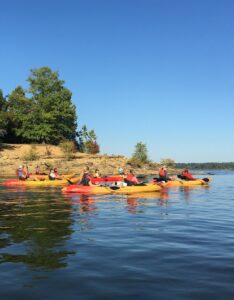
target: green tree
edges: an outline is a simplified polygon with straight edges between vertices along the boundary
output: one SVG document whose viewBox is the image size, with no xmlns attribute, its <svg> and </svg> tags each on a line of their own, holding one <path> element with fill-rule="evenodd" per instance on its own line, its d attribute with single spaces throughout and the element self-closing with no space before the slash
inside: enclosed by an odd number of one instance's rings
<svg viewBox="0 0 234 300">
<path fill-rule="evenodd" d="M 87 153 L 94 154 L 96 154 L 100 152 L 100 147 L 98 143 L 97 142 L 97 137 L 95 132 L 93 129 L 89 131 L 88 130 L 86 125 L 85 124 L 82 128 L 81 133 L 82 138 L 81 139 L 83 147 L 83 149 L 82 150 Z M 84 142 L 83 140 L 84 138 Z"/>
<path fill-rule="evenodd" d="M 81 131 L 82 137 L 86 140 L 87 140 L 89 136 L 88 132 L 87 127 L 86 125 L 83 125 Z"/>
<path fill-rule="evenodd" d="M 7 126 L 6 109 L 6 99 L 3 94 L 3 92 L 0 88 L 0 138 L 2 138 L 7 132 Z"/>
<path fill-rule="evenodd" d="M 22 136 L 22 129 L 24 126 L 25 122 L 32 112 L 32 101 L 26 97 L 25 92 L 25 90 L 20 86 L 19 86 L 8 96 L 7 107 L 7 134 L 5 138 L 6 143 L 7 142 L 23 142 L 25 141 L 23 137 Z"/>
<path fill-rule="evenodd" d="M 42 142 L 54 144 L 58 144 L 62 139 L 75 140 L 76 134 L 77 122 L 76 109 L 71 100 L 72 96 L 71 92 L 64 86 L 64 81 L 59 79 L 59 75 L 58 72 L 53 72 L 48 66 L 36 69 L 32 69 L 28 79 L 29 85 L 29 89 L 28 91 L 31 96 L 30 103 L 30 113 L 24 114 L 22 124 L 17 130 L 17 135 L 21 137 L 22 141 L 27 142 Z"/>
<path fill-rule="evenodd" d="M 148 152 L 146 144 L 142 143 L 143 142 L 138 142 L 135 146 L 135 150 L 132 157 L 132 160 L 140 163 L 148 163 L 149 161 L 148 156 Z"/>
</svg>

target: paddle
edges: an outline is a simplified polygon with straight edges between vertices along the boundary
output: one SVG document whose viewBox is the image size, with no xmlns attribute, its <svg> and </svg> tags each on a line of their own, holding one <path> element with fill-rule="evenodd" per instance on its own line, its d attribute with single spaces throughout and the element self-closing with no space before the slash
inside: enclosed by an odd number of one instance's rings
<svg viewBox="0 0 234 300">
<path fill-rule="evenodd" d="M 65 178 L 69 184 L 73 184 L 73 182 L 69 179 Z"/>
</svg>

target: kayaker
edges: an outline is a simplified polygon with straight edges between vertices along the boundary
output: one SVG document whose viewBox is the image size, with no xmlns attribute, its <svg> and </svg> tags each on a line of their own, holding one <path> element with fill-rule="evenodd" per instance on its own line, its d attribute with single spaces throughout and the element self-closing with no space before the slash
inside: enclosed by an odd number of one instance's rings
<svg viewBox="0 0 234 300">
<path fill-rule="evenodd" d="M 60 176 L 57 168 L 54 168 L 54 172 L 56 180 L 57 179 L 63 179 L 62 176 Z"/>
<path fill-rule="evenodd" d="M 55 169 L 50 169 L 49 178 L 49 180 L 62 180 L 63 179 L 58 173 L 58 172 L 57 168 L 53 168 Z"/>
<path fill-rule="evenodd" d="M 48 175 L 50 181 L 51 180 L 55 180 L 56 179 L 56 175 L 55 174 L 54 169 L 50 169 L 49 176 Z"/>
<path fill-rule="evenodd" d="M 172 180 L 172 179 L 169 175 L 168 177 L 167 168 L 166 166 L 162 166 L 164 167 L 160 168 L 159 172 L 159 176 L 158 181 L 164 181 L 166 182 Z"/>
<path fill-rule="evenodd" d="M 28 174 L 27 172 L 21 164 L 16 171 L 16 176 L 17 176 L 19 180 L 26 180 L 28 178 Z"/>
<path fill-rule="evenodd" d="M 120 175 L 124 175 L 125 174 L 124 169 L 121 165 L 118 169 L 118 174 Z"/>
<path fill-rule="evenodd" d="M 101 174 L 99 173 L 99 169 L 95 169 L 94 176 L 95 178 L 100 177 L 101 177 Z"/>
<path fill-rule="evenodd" d="M 208 178 L 201 178 L 203 179 L 193 177 L 193 175 L 188 171 L 190 170 L 186 169 L 179 175 L 176 176 L 179 178 L 185 180 L 203 180 L 204 182 L 208 182 L 211 180 Z"/>
<path fill-rule="evenodd" d="M 181 174 L 177 176 L 178 178 L 186 180 L 197 180 L 197 178 L 194 178 L 191 173 L 190 173 L 188 169 L 184 169 L 186 170 L 183 170 Z"/>
<path fill-rule="evenodd" d="M 88 170 L 84 171 L 79 184 L 85 186 L 91 186 L 93 185 L 91 181 L 91 177 L 88 171 L 86 171 Z"/>
<path fill-rule="evenodd" d="M 139 184 L 139 182 L 137 178 L 134 174 L 133 170 L 130 170 L 124 179 L 124 182 L 126 182 L 128 186 L 135 185 Z"/>
<path fill-rule="evenodd" d="M 126 182 L 128 186 L 134 186 L 139 185 L 137 186 L 141 185 L 141 186 L 145 185 L 144 183 L 140 182 L 139 181 L 135 175 L 133 171 L 134 170 L 130 170 L 128 174 L 125 176 L 124 180 L 125 184 Z"/>
<path fill-rule="evenodd" d="M 37 165 L 35 169 L 35 174 L 38 175 L 46 175 L 46 173 L 42 172 L 39 166 Z"/>
</svg>

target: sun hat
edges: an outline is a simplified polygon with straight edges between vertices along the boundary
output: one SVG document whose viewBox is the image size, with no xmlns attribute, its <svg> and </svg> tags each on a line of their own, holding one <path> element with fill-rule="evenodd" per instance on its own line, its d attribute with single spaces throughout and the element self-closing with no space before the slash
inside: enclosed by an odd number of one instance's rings
<svg viewBox="0 0 234 300">
<path fill-rule="evenodd" d="M 21 169 L 22 167 L 22 165 L 21 165 L 17 168 Z"/>
</svg>

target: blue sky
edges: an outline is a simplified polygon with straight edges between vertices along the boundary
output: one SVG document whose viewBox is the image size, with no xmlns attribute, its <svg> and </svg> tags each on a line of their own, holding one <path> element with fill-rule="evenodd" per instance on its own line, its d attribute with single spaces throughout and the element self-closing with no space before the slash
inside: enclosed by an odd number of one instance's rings
<svg viewBox="0 0 234 300">
<path fill-rule="evenodd" d="M 230 0 L 72 0 L 43 0 L 39 1 L 25 0 L 0 0 L 0 87 L 5 95 L 9 93 L 18 85 L 27 88 L 27 79 L 32 68 L 48 66 L 54 71 L 59 71 L 60 79 L 65 80 L 65 85 L 73 94 L 73 102 L 77 108 L 79 129 L 85 124 L 96 132 L 102 153 L 124 155 L 129 157 L 133 154 L 135 145 L 139 142 L 146 143 L 150 159 L 158 162 L 164 158 L 171 158 L 178 162 L 205 162 L 216 161 L 221 162 L 234 161 L 234 14 L 234 1 Z"/>
</svg>

